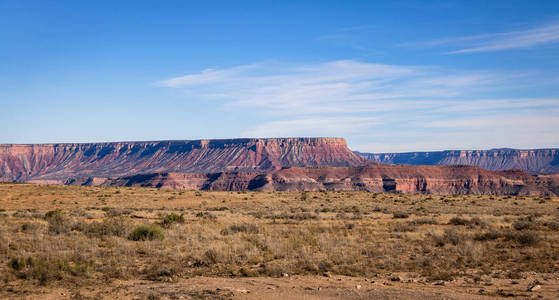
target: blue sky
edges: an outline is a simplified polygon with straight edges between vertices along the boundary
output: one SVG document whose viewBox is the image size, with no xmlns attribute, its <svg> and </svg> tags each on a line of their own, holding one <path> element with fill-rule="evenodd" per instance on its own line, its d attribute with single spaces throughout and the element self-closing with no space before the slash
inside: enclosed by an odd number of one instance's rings
<svg viewBox="0 0 559 300">
<path fill-rule="evenodd" d="M 559 147 L 559 1 L 187 1 L 0 1 L 0 127 L 0 143 L 40 143 L 291 136 L 344 136 L 352 149 L 371 152 L 395 152 L 420 150 Z"/>
</svg>

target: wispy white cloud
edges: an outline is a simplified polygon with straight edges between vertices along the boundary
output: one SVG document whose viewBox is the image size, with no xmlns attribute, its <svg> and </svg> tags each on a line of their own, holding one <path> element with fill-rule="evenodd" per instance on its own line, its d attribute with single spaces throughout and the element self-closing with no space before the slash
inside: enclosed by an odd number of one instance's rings
<svg viewBox="0 0 559 300">
<path fill-rule="evenodd" d="M 528 29 L 494 33 L 490 33 L 429 41 L 414 43 L 407 43 L 408 46 L 433 47 L 447 46 L 459 49 L 448 51 L 447 54 L 455 54 L 474 53 L 498 51 L 533 48 L 539 46 L 559 43 L 559 21 L 549 23 Z"/>
<path fill-rule="evenodd" d="M 263 62 L 229 68 L 213 68 L 160 81 L 155 84 L 186 93 L 190 99 L 209 100 L 225 109 L 266 117 L 247 122 L 239 134 L 253 137 L 276 136 L 344 136 L 368 142 L 360 144 L 368 147 L 382 141 L 394 150 L 404 150 L 422 141 L 438 141 L 443 145 L 471 145 L 464 143 L 466 136 L 471 140 L 482 140 L 490 144 L 514 139 L 514 132 L 523 132 L 527 140 L 537 137 L 548 138 L 554 133 L 541 133 L 543 126 L 555 126 L 555 119 L 538 123 L 538 118 L 555 114 L 559 107 L 559 98 L 488 98 L 484 95 L 508 94 L 520 85 L 530 81 L 524 74 L 492 72 L 484 70 L 463 72 L 431 67 L 405 66 L 367 63 L 353 60 L 342 60 L 311 64 L 288 64 L 277 62 Z M 499 127 L 499 133 L 492 140 L 486 136 L 491 134 Z M 513 121 L 520 118 L 529 119 L 531 123 Z M 360 148 L 356 150 L 378 151 L 378 149 Z M 534 134 L 527 133 L 526 128 L 534 130 Z"/>
<path fill-rule="evenodd" d="M 157 85 L 184 89 L 204 99 L 228 100 L 228 105 L 241 105 L 255 107 L 264 107 L 277 113 L 281 111 L 298 114 L 321 113 L 348 113 L 378 111 L 393 109 L 403 105 L 409 107 L 427 105 L 438 105 L 436 99 L 456 97 L 470 93 L 474 90 L 482 90 L 510 78 L 513 75 L 482 71 L 474 73 L 445 71 L 432 68 L 367 63 L 349 60 L 343 60 L 307 65 L 293 65 L 277 63 L 259 63 L 222 69 L 207 69 L 200 72 L 159 81 Z"/>
<path fill-rule="evenodd" d="M 221 82 L 229 78 L 237 76 L 244 72 L 248 71 L 259 66 L 256 63 L 255 65 L 245 65 L 227 69 L 223 69 L 219 70 L 213 68 L 209 68 L 201 71 L 200 73 L 190 74 L 185 75 L 161 81 L 155 83 L 156 85 L 170 87 L 200 85 L 210 84 L 212 83 Z"/>
</svg>

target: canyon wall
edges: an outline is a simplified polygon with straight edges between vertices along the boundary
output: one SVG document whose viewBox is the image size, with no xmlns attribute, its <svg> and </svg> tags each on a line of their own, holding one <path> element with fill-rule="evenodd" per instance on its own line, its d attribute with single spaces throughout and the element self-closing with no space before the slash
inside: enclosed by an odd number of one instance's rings
<svg viewBox="0 0 559 300">
<path fill-rule="evenodd" d="M 345 140 L 341 138 L 271 138 L 267 139 L 247 139 L 135 142 L 72 144 L 0 145 L 0 181 L 84 185 L 140 186 L 179 189 L 208 190 L 360 190 L 376 192 L 455 194 L 558 195 L 558 175 L 533 175 L 520 170 L 490 171 L 477 167 L 459 165 L 476 164 L 489 169 L 507 169 L 520 166 L 534 172 L 550 171 L 557 165 L 557 150 L 513 150 L 425 152 L 409 154 L 356 154 L 347 148 Z M 378 161 L 393 163 L 437 164 L 442 166 L 414 165 L 390 165 L 378 163 L 365 158 L 372 158 Z"/>
<path fill-rule="evenodd" d="M 356 152 L 359 156 L 378 162 L 388 164 L 434 165 L 467 165 L 476 166 L 490 170 L 497 170 L 520 169 L 528 172 L 537 173 L 554 173 L 559 172 L 559 149 L 539 149 L 527 150 L 505 149 L 493 149 L 491 150 L 458 150 L 423 152 L 395 153 L 366 153 Z"/>
<path fill-rule="evenodd" d="M 0 145 L 0 181 L 51 183 L 60 182 L 72 177 L 109 177 L 148 173 L 174 172 L 207 173 L 229 171 L 270 171 L 293 166 L 356 166 L 365 164 L 365 160 L 348 149 L 344 138 L 268 138 L 266 139 L 238 139 L 175 141 L 91 143 L 79 144 L 38 144 L 32 145 L 10 144 Z"/>
<path fill-rule="evenodd" d="M 371 165 L 360 167 L 330 167 L 308 168 L 293 167 L 267 172 L 224 172 L 207 174 L 193 173 L 164 173 L 142 174 L 95 181 L 89 178 L 77 178 L 68 180 L 65 184 L 116 186 L 135 186 L 195 190 L 224 190 L 234 191 L 245 190 L 282 191 L 357 190 L 376 192 L 422 193 L 429 194 L 483 194 L 508 195 L 559 196 L 559 175 L 534 175 L 518 170 L 494 172 L 471 166 L 421 166 L 399 165 Z"/>
</svg>

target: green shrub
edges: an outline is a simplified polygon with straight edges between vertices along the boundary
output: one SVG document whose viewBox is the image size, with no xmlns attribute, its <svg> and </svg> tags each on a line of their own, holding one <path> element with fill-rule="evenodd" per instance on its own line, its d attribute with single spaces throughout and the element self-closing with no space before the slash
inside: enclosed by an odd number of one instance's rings
<svg viewBox="0 0 559 300">
<path fill-rule="evenodd" d="M 128 237 L 129 240 L 137 241 L 154 240 L 161 240 L 164 238 L 164 234 L 162 229 L 158 226 L 154 225 L 139 225 L 132 231 Z"/>
<path fill-rule="evenodd" d="M 185 219 L 183 214 L 180 215 L 173 213 L 169 214 L 167 214 L 163 219 L 161 224 L 162 224 L 163 227 L 168 227 L 175 223 L 184 223 Z"/>
</svg>

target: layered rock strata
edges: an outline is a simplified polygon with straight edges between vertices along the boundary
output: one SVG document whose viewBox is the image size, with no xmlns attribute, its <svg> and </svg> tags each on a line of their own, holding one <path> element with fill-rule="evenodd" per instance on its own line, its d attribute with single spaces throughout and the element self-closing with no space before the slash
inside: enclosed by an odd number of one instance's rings
<svg viewBox="0 0 559 300">
<path fill-rule="evenodd" d="M 143 174 L 114 178 L 108 178 L 104 181 L 97 181 L 86 178 L 69 179 L 66 184 L 117 186 L 137 186 L 175 189 L 236 191 L 243 190 L 272 191 L 312 191 L 329 190 L 333 191 L 356 190 L 375 192 L 419 193 L 432 194 L 481 194 L 547 196 L 559 196 L 559 175 L 534 175 L 518 170 L 501 171 L 497 172 L 470 166 L 421 166 L 399 165 L 373 165 L 361 167 L 352 167 L 286 168 L 269 172 L 224 172 L 207 174 L 193 173 L 161 173 Z"/>
<path fill-rule="evenodd" d="M 64 181 L 71 177 L 101 177 L 122 176 L 145 173 L 175 172 L 206 173 L 229 171 L 270 171 L 293 166 L 357 166 L 365 164 L 365 160 L 348 149 L 344 138 L 269 138 L 267 139 L 233 139 L 211 140 L 175 141 L 98 143 L 76 144 L 48 144 L 26 145 L 5 144 L 0 146 L 0 181 L 21 182 L 25 181 L 46 182 Z"/>
<path fill-rule="evenodd" d="M 367 153 L 355 152 L 360 156 L 380 163 L 391 164 L 434 165 L 470 165 L 479 167 L 490 170 L 497 170 L 520 169 L 528 172 L 537 173 L 555 173 L 559 172 L 559 149 L 538 149 L 528 150 L 506 149 L 493 149 L 491 150 L 458 150 L 423 152 L 393 153 Z"/>
</svg>

